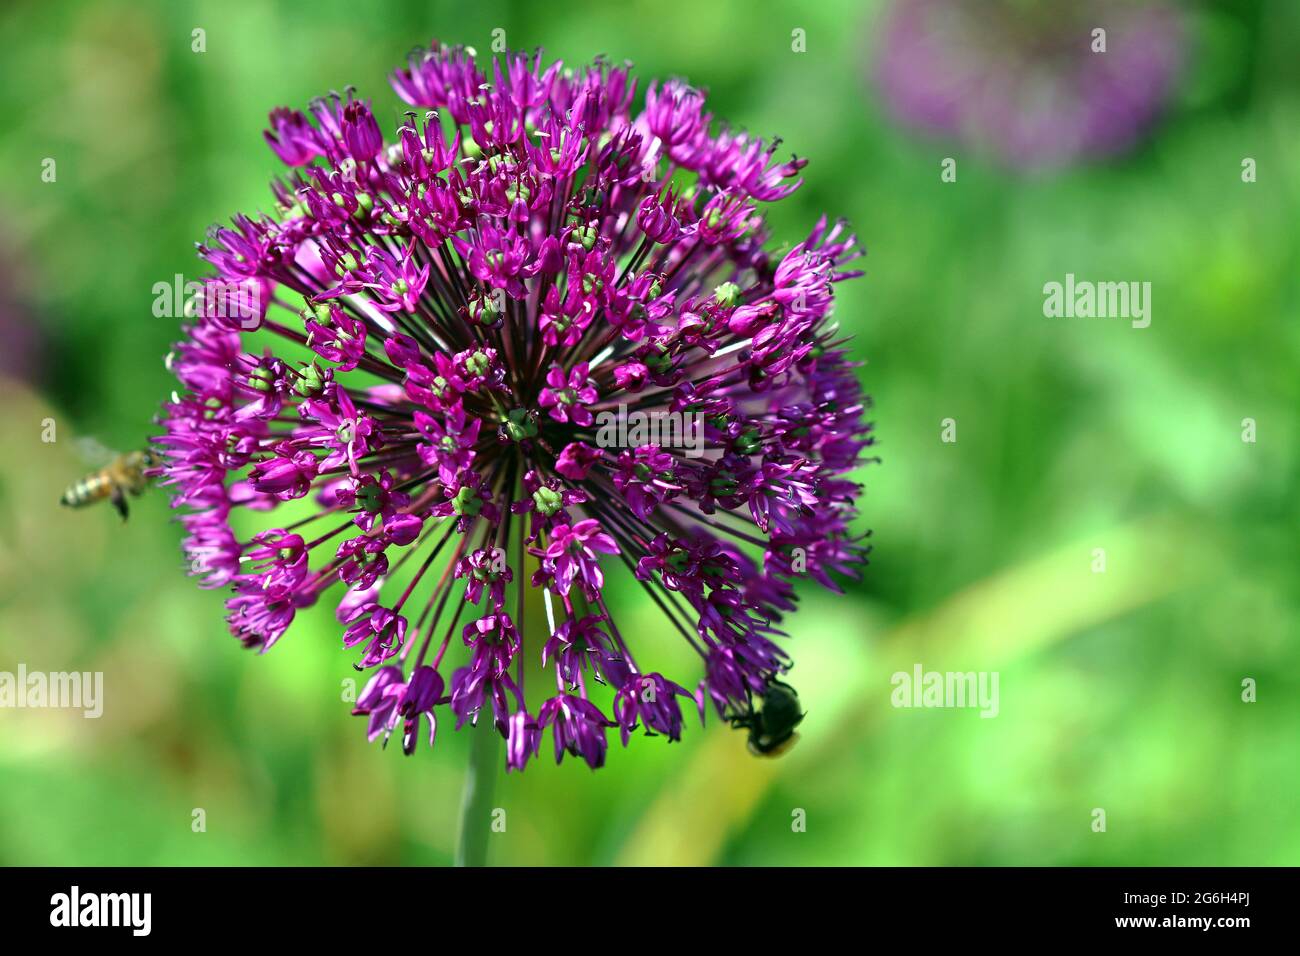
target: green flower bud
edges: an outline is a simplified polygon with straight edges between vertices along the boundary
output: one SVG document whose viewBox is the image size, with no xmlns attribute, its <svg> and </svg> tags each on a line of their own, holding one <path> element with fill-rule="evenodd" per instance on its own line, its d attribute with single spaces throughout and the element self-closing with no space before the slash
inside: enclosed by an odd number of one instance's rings
<svg viewBox="0 0 1300 956">
<path fill-rule="evenodd" d="M 378 485 L 368 483 L 360 486 L 357 491 L 356 498 L 358 506 L 369 513 L 378 513 L 381 508 L 381 496 L 382 490 Z"/>
<path fill-rule="evenodd" d="M 475 517 L 481 512 L 482 502 L 474 489 L 468 486 L 462 486 L 452 500 L 453 509 L 457 515 L 464 517 Z"/>
<path fill-rule="evenodd" d="M 538 512 L 548 517 L 552 516 L 559 511 L 562 505 L 562 498 L 561 493 L 548 487 L 544 486 L 533 493 L 533 500 Z"/>
<path fill-rule="evenodd" d="M 518 442 L 536 437 L 538 433 L 538 427 L 532 416 L 524 409 L 515 409 L 508 412 L 506 417 L 501 426 L 500 433 L 504 439 L 511 441 Z"/>
<path fill-rule="evenodd" d="M 734 447 L 737 452 L 744 455 L 752 454 L 760 445 L 761 441 L 761 434 L 758 429 L 750 427 L 737 436 L 734 442 Z"/>
<path fill-rule="evenodd" d="M 576 228 L 572 235 L 577 242 L 582 245 L 585 250 L 589 251 L 593 248 L 599 233 L 598 230 L 594 224 L 589 223 Z"/>
<path fill-rule="evenodd" d="M 741 290 L 735 283 L 729 282 L 725 282 L 715 288 L 714 292 L 715 300 L 719 305 L 730 308 L 734 307 L 738 302 Z"/>
<path fill-rule="evenodd" d="M 293 390 L 298 394 L 304 397 L 310 397 L 320 392 L 324 386 L 324 373 L 314 360 L 311 364 L 304 364 L 298 377 L 294 381 Z"/>
</svg>

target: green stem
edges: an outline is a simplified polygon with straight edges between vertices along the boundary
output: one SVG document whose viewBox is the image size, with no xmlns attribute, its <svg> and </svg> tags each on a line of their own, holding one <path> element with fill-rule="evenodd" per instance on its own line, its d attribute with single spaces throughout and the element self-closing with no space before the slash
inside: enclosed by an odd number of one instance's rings
<svg viewBox="0 0 1300 956">
<path fill-rule="evenodd" d="M 486 866 L 488 837 L 491 831 L 493 794 L 498 767 L 499 734 L 489 713 L 480 717 L 478 725 L 470 729 L 471 746 L 462 801 L 456 866 Z"/>
</svg>

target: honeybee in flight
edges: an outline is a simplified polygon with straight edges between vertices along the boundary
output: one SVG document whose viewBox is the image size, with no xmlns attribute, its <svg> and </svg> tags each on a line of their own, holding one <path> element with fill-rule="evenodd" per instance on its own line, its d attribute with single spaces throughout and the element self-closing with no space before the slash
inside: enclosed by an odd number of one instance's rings
<svg viewBox="0 0 1300 956">
<path fill-rule="evenodd" d="M 125 521 L 128 515 L 127 494 L 138 496 L 146 490 L 150 480 L 145 474 L 146 470 L 156 466 L 158 458 L 152 451 L 142 450 L 115 455 L 107 464 L 68 487 L 60 499 L 62 505 L 74 508 L 80 508 L 106 499 L 111 501 L 114 507 Z"/>
</svg>

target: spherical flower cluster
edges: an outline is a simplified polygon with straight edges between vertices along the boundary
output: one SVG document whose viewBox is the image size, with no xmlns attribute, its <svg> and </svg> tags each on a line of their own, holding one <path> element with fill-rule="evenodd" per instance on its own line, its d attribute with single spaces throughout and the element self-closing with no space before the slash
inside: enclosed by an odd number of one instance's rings
<svg viewBox="0 0 1300 956">
<path fill-rule="evenodd" d="M 388 143 L 368 104 L 350 91 L 313 102 L 308 113 L 275 109 L 265 139 L 290 171 L 274 185 L 277 215 L 243 216 L 212 230 L 198 252 L 214 269 L 168 362 L 181 383 L 161 418 L 162 481 L 173 487 L 194 571 L 206 588 L 229 588 L 228 626 L 247 648 L 271 649 L 301 610 L 327 598 L 336 605 L 342 642 L 370 677 L 354 705 L 372 740 L 398 733 L 408 755 L 443 722 L 491 721 L 506 741 L 506 767 L 520 770 L 551 735 L 557 761 L 567 752 L 598 768 L 605 760 L 608 730 L 681 738 L 684 704 L 742 719 L 791 663 L 777 641 L 782 615 L 794 608 L 793 579 L 806 575 L 833 589 L 866 558 L 861 536 L 850 529 L 858 487 L 847 477 L 871 442 L 858 381 L 829 317 L 834 283 L 858 274 L 843 267 L 861 253 L 852 235 L 824 220 L 779 259 L 769 258 L 761 205 L 790 195 L 803 160 L 777 160 L 774 145 L 713 124 L 702 93 L 678 81 L 648 85 L 641 110 L 628 70 L 602 63 L 574 70 L 517 53 L 480 66 L 468 48 L 440 46 L 413 54 L 391 83 L 413 110 Z M 653 669 L 665 636 L 621 630 L 607 602 L 606 578 L 620 568 L 699 659 L 695 692 Z M 611 416 L 674 419 L 698 426 L 688 447 L 662 440 L 622 447 L 609 440 Z M 554 673 L 554 691 L 525 686 L 525 660 Z"/>
</svg>

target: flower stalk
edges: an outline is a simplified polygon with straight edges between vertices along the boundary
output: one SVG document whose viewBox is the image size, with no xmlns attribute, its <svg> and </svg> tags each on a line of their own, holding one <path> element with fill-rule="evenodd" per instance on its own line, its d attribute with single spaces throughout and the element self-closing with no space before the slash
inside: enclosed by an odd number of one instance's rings
<svg viewBox="0 0 1300 956">
<path fill-rule="evenodd" d="M 485 720 L 470 730 L 470 748 L 460 814 L 455 865 L 465 867 L 479 867 L 487 865 L 488 847 L 493 822 L 495 783 L 499 765 L 500 736 L 489 722 Z"/>
</svg>

